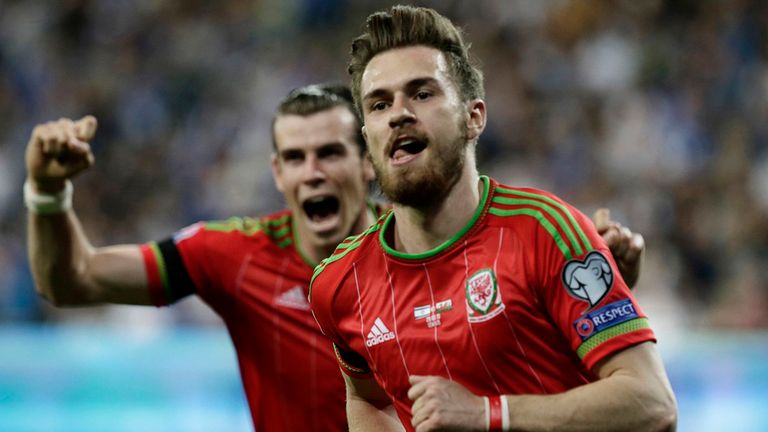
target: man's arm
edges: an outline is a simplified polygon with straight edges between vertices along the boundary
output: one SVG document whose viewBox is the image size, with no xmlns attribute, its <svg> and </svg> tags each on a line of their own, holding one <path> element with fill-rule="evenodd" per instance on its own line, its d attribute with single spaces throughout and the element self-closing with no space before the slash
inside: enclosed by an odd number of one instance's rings
<svg viewBox="0 0 768 432">
<path fill-rule="evenodd" d="M 661 360 L 652 342 L 646 342 L 617 353 L 596 365 L 595 371 L 601 379 L 593 383 L 575 388 L 565 393 L 547 396 L 524 395 L 507 397 L 511 430 L 589 430 L 594 431 L 627 430 L 676 431 L 677 411 L 676 402 Z"/>
<path fill-rule="evenodd" d="M 676 402 L 660 358 L 653 343 L 646 342 L 616 353 L 596 365 L 595 371 L 601 379 L 595 382 L 575 388 L 563 393 L 550 395 L 505 395 L 508 407 L 508 430 L 521 431 L 605 431 L 628 430 L 672 431 L 676 429 L 677 413 Z M 480 396 L 472 395 L 462 385 L 437 377 L 416 377 L 416 382 L 409 393 L 415 401 L 413 407 L 413 419 L 417 432 L 436 430 L 455 424 L 456 419 L 474 419 L 472 424 L 462 424 L 463 430 L 482 430 L 486 429 L 484 403 Z M 475 415 L 453 416 L 455 412 L 466 411 L 468 407 L 474 407 Z"/>
<path fill-rule="evenodd" d="M 342 372 L 346 383 L 347 393 L 347 403 L 346 408 L 350 432 L 373 431 L 395 431 L 400 432 L 404 431 L 390 399 L 373 378 L 365 379 L 353 378 Z"/>
<path fill-rule="evenodd" d="M 39 125 L 34 129 L 26 150 L 27 180 L 25 195 L 29 206 L 27 233 L 30 265 L 38 292 L 45 298 L 56 305 L 76 306 L 103 303 L 140 304 L 147 305 L 152 304 L 149 292 L 146 274 L 139 245 L 128 245 L 94 248 L 86 236 L 74 211 L 59 203 L 49 206 L 39 204 L 51 200 L 58 195 L 64 194 L 68 180 L 91 166 L 95 162 L 88 143 L 93 137 L 97 126 L 95 117 L 87 116 L 76 122 L 66 119 Z"/>
</svg>

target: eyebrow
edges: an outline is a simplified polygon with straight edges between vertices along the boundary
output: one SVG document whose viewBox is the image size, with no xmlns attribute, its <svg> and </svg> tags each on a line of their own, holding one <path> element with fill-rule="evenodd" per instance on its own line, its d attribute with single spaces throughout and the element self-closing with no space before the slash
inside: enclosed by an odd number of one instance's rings
<svg viewBox="0 0 768 432">
<path fill-rule="evenodd" d="M 415 78 L 407 82 L 405 86 L 406 93 L 411 93 L 417 89 L 425 85 L 434 84 L 438 84 L 438 82 L 435 78 L 431 77 L 418 77 L 420 78 Z M 364 95 L 363 100 L 368 100 L 383 97 L 393 92 L 382 88 L 378 88 Z"/>
<path fill-rule="evenodd" d="M 319 145 L 315 148 L 308 151 L 320 152 L 332 150 L 345 150 L 345 144 L 340 141 L 330 141 Z M 279 155 L 282 156 L 308 153 L 307 149 L 301 148 L 289 148 L 278 151 Z"/>
<path fill-rule="evenodd" d="M 301 155 L 305 152 L 301 149 L 283 149 L 278 152 L 278 156 L 281 158 L 285 158 L 289 156 Z"/>
</svg>

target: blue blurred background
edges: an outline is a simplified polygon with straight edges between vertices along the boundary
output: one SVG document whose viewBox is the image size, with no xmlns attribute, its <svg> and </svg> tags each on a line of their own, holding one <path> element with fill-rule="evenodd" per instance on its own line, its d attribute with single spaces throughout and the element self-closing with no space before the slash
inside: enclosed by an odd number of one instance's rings
<svg viewBox="0 0 768 432">
<path fill-rule="evenodd" d="M 346 81 L 345 66 L 350 40 L 359 33 L 365 16 L 390 2 L 334 0 L 186 0 L 0 0 L 0 431 L 198 431 L 250 429 L 232 349 L 218 319 L 194 298 L 167 309 L 124 307 L 56 310 L 36 298 L 26 262 L 25 217 L 21 194 L 25 142 L 36 123 L 91 113 L 101 123 L 94 143 L 97 165 L 75 181 L 75 207 L 94 245 L 142 242 L 163 237 L 196 220 L 267 213 L 283 206 L 268 167 L 272 110 L 289 89 L 317 81 Z M 416 1 L 434 7 L 463 26 L 486 75 L 489 126 L 479 144 L 480 170 L 505 182 L 551 190 L 589 213 L 601 206 L 609 206 L 615 219 L 644 234 L 648 247 L 645 268 L 637 288 L 638 297 L 651 318 L 680 404 L 680 431 L 768 430 L 768 338 L 768 3 L 757 0 L 551 0 Z"/>
</svg>

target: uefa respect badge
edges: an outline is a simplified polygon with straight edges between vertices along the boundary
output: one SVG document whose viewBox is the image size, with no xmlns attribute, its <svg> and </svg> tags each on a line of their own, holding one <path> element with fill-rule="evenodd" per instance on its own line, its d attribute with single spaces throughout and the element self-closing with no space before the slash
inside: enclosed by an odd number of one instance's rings
<svg viewBox="0 0 768 432">
<path fill-rule="evenodd" d="M 466 296 L 468 320 L 472 323 L 484 322 L 494 317 L 503 311 L 504 307 L 498 287 L 495 275 L 491 269 L 482 269 L 473 274 L 466 282 Z"/>
</svg>

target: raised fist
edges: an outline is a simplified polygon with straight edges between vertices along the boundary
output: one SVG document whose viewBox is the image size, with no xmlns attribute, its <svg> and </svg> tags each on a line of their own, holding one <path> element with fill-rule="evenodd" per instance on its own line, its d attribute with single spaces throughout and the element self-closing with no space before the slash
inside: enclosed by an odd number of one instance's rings
<svg viewBox="0 0 768 432">
<path fill-rule="evenodd" d="M 64 188 L 65 180 L 71 178 L 91 166 L 94 162 L 94 157 L 91 151 L 89 143 L 96 131 L 97 121 L 95 117 L 88 115 L 77 121 L 65 118 L 37 125 L 33 130 L 26 151 L 27 179 L 37 191 L 45 193 L 56 193 Z"/>
</svg>

